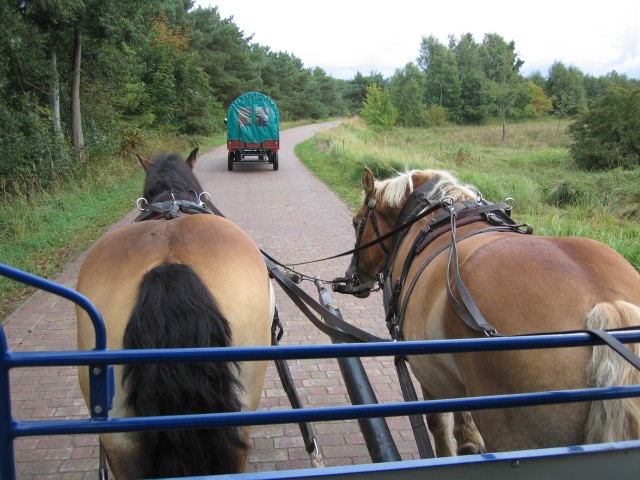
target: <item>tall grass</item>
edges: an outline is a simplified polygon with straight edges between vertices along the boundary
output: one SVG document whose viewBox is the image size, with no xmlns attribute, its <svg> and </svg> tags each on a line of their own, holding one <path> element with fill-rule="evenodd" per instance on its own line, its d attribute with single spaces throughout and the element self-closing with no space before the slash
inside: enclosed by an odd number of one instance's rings
<svg viewBox="0 0 640 480">
<path fill-rule="evenodd" d="M 385 132 L 376 132 L 367 128 L 359 120 L 348 120 L 335 129 L 321 132 L 313 139 L 297 147 L 298 154 L 312 171 L 339 194 L 354 209 L 359 206 L 361 193 L 360 178 L 364 166 L 369 167 L 378 178 L 385 178 L 406 170 L 431 168 L 452 171 L 462 182 L 475 185 L 487 199 L 497 202 L 511 196 L 517 201 L 514 215 L 518 220 L 533 225 L 535 233 L 543 235 L 574 235 L 592 238 L 614 247 L 640 271 L 640 169 L 599 172 L 586 172 L 577 168 L 568 153 L 569 137 L 565 134 L 567 122 L 549 121 L 508 125 L 506 144 L 501 143 L 501 127 L 497 125 L 470 127 L 445 127 L 433 129 L 396 129 Z"/>
</svg>

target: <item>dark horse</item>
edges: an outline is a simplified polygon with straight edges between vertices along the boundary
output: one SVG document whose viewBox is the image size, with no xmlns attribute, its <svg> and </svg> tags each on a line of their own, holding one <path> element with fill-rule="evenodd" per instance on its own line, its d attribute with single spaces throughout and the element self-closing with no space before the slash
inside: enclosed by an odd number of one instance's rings
<svg viewBox="0 0 640 480">
<path fill-rule="evenodd" d="M 362 178 L 365 202 L 353 219 L 358 245 L 365 245 L 389 233 L 398 225 L 398 233 L 355 254 L 346 276 L 353 278 L 354 292 L 374 286 L 382 272 L 385 278 L 385 304 L 391 328 L 399 339 L 411 340 L 472 338 L 484 335 L 516 335 L 589 329 L 601 330 L 640 325 L 640 276 L 630 263 L 608 246 L 586 238 L 537 236 L 509 219 L 509 206 L 486 203 L 475 188 L 461 184 L 448 172 L 433 170 L 411 171 L 383 181 L 377 181 L 367 168 Z M 531 350 L 412 356 L 408 360 L 426 399 L 491 395 L 636 384 L 640 382 L 640 372 L 609 348 L 601 346 L 590 348 Z M 636 439 L 640 438 L 640 398 L 582 403 L 455 413 L 454 437 L 450 433 L 449 414 L 427 414 L 428 425 L 434 436 L 438 456 L 564 446 Z M 403 230 L 409 217 L 416 221 Z M 639 353 L 637 343 L 628 347 Z"/>
<path fill-rule="evenodd" d="M 81 268 L 77 289 L 96 305 L 105 320 L 109 349 L 142 349 L 270 345 L 270 330 L 274 309 L 273 291 L 261 252 L 252 239 L 236 225 L 222 217 L 206 213 L 202 188 L 192 172 L 197 148 L 186 161 L 177 154 L 162 154 L 152 162 L 139 158 L 146 172 L 143 198 L 137 203 L 144 212 L 139 221 L 107 234 L 92 247 Z M 266 362 L 210 363 L 184 363 L 137 364 L 115 367 L 116 387 L 112 417 L 122 417 L 232 412 L 256 409 L 262 392 Z M 188 476 L 242 472 L 247 464 L 248 428 L 215 428 L 209 429 L 104 434 L 100 436 L 114 476 L 119 479 Z M 78 309 L 78 345 L 81 350 L 94 347 L 94 331 L 84 311 Z M 88 369 L 79 369 L 79 380 L 86 400 L 89 405 Z"/>
</svg>

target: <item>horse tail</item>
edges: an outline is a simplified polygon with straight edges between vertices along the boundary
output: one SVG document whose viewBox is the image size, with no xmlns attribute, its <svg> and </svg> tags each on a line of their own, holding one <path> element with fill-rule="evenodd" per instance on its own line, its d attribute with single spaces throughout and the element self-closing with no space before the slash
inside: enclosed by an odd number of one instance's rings
<svg viewBox="0 0 640 480">
<path fill-rule="evenodd" d="M 597 401 L 592 402 L 586 429 L 586 443 L 604 443 L 618 441 L 640 439 L 640 398 L 624 398 L 626 399 Z M 632 365 L 608 346 L 595 346 L 587 367 L 588 383 L 593 387 L 608 387 L 640 383 L 640 372 Z M 640 326 L 640 307 L 624 301 L 598 303 L 589 313 L 586 318 L 586 325 L 588 329 L 610 329 Z M 635 355 L 640 355 L 640 344 L 625 344 Z"/>
<path fill-rule="evenodd" d="M 179 264 L 167 264 L 154 267 L 143 278 L 138 299 L 124 334 L 123 345 L 125 349 L 224 347 L 231 346 L 231 332 L 229 324 L 220 311 L 213 296 L 190 267 Z M 123 387 L 127 393 L 127 404 L 137 416 L 153 416 L 223 412 L 236 412 L 242 409 L 237 364 L 223 362 L 197 363 L 167 363 L 126 365 L 123 370 Z M 140 469 L 144 478 L 166 476 L 175 477 L 238 472 L 241 468 L 248 448 L 237 427 L 221 427 L 209 429 L 140 432 Z"/>
</svg>

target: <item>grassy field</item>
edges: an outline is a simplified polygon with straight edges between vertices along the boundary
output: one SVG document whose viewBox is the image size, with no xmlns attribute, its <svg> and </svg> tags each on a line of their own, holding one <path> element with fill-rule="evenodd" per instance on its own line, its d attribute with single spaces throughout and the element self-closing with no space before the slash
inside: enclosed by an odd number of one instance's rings
<svg viewBox="0 0 640 480">
<path fill-rule="evenodd" d="M 533 226 L 535 233 L 548 236 L 569 235 L 593 238 L 612 246 L 640 271 L 640 168 L 630 171 L 586 172 L 578 169 L 570 158 L 567 147 L 570 141 L 565 132 L 568 122 L 548 121 L 508 125 L 506 144 L 501 144 L 501 127 L 497 125 L 470 127 L 447 127 L 432 129 L 397 129 L 387 132 L 374 132 L 357 120 L 347 120 L 337 129 L 322 132 L 315 138 L 296 147 L 297 154 L 314 173 L 354 209 L 361 203 L 360 179 L 363 167 L 368 166 L 378 178 L 382 179 L 407 170 L 430 168 L 450 171 L 462 181 L 477 186 L 487 200 L 498 202 L 512 196 L 516 201 L 514 217 Z"/>
</svg>

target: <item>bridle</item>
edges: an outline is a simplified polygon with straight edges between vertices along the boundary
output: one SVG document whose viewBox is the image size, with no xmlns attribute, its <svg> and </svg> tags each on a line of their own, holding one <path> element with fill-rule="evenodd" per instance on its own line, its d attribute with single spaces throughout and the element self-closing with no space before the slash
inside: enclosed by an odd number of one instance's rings
<svg viewBox="0 0 640 480">
<path fill-rule="evenodd" d="M 373 242 L 370 242 L 366 245 L 379 245 L 388 256 L 390 253 L 383 241 L 378 225 L 377 216 L 375 207 L 377 202 L 374 196 L 365 202 L 367 209 L 358 226 L 358 233 L 356 237 L 356 242 L 353 257 L 354 266 L 358 265 L 361 251 L 365 249 L 361 247 L 362 243 L 362 239 L 369 217 L 371 218 L 371 222 L 376 238 Z M 352 279 L 354 283 L 361 284 L 357 271 L 354 271 Z M 369 275 L 370 278 L 374 278 L 379 275 Z"/>
<path fill-rule="evenodd" d="M 360 259 L 360 252 L 378 243 L 387 255 L 387 260 L 381 272 L 374 275 L 368 274 L 369 279 L 375 279 L 380 289 L 383 285 L 392 265 L 398 245 L 409 227 L 432 212 L 442 204 L 429 198 L 438 180 L 430 180 L 414 190 L 406 201 L 399 214 L 392 230 L 382 235 L 379 230 L 376 211 L 376 198 L 372 197 L 364 203 L 368 208 L 359 223 L 355 247 L 352 251 L 346 253 L 353 253 L 352 263 L 354 270 L 352 276 L 342 279 L 335 279 L 334 282 L 347 281 L 347 286 L 334 285 L 334 291 L 341 293 L 353 293 L 352 289 L 363 285 L 357 271 L 357 266 Z M 362 239 L 369 217 L 371 217 L 371 222 L 376 238 L 362 246 Z M 390 250 L 383 242 L 390 238 L 393 240 Z"/>
</svg>

